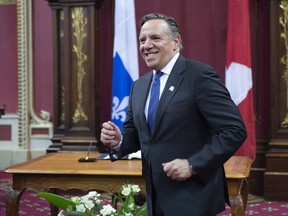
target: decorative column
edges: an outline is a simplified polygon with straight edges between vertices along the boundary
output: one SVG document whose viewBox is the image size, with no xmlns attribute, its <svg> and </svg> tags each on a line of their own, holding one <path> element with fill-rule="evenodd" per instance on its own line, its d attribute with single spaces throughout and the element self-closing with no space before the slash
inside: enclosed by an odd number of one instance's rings
<svg viewBox="0 0 288 216">
<path fill-rule="evenodd" d="M 54 115 L 53 119 L 54 127 L 54 136 L 52 139 L 53 144 L 47 152 L 63 150 L 86 150 L 91 142 L 97 145 L 98 141 L 97 139 L 100 128 L 99 115 L 100 117 L 99 108 L 99 37 L 99 10 L 103 0 L 48 0 L 52 9 L 53 25 L 53 41 L 54 81 Z"/>
<path fill-rule="evenodd" d="M 270 1 L 270 10 L 271 18 L 270 22 L 271 42 L 270 46 L 271 48 L 271 55 L 270 59 L 271 67 L 271 104 L 266 104 L 271 106 L 271 139 L 268 146 L 268 150 L 266 154 L 266 170 L 264 178 L 265 198 L 271 200 L 288 200 L 288 184 L 287 186 L 288 178 L 288 2 L 283 0 L 284 1 Z"/>
</svg>

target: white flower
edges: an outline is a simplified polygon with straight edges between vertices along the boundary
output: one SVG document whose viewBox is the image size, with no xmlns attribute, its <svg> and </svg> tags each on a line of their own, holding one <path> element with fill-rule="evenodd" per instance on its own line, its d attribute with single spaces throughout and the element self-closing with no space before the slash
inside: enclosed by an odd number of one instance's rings
<svg viewBox="0 0 288 216">
<path fill-rule="evenodd" d="M 89 201 L 89 198 L 86 194 L 85 196 L 82 196 L 80 200 L 81 203 L 85 203 Z"/>
<path fill-rule="evenodd" d="M 121 193 L 125 196 L 131 195 L 129 194 L 132 193 L 136 193 L 140 191 L 140 187 L 137 185 L 128 184 L 128 185 L 123 186 L 122 189 Z"/>
<path fill-rule="evenodd" d="M 98 197 L 101 195 L 99 194 L 95 191 L 90 191 L 87 196 L 90 197 Z"/>
<path fill-rule="evenodd" d="M 86 210 L 85 206 L 83 205 L 85 204 L 78 204 L 80 205 L 76 205 L 76 211 L 83 212 L 87 211 Z"/>
<path fill-rule="evenodd" d="M 90 211 L 94 206 L 94 205 L 93 201 L 89 200 L 88 200 L 84 203 L 87 209 L 88 208 Z"/>
<path fill-rule="evenodd" d="M 61 210 L 58 214 L 57 216 L 65 216 L 65 213 L 64 215 L 65 211 L 63 210 Z"/>
<path fill-rule="evenodd" d="M 71 200 L 72 201 L 76 203 L 78 202 L 79 198 L 77 197 L 72 197 Z"/>
<path fill-rule="evenodd" d="M 128 209 L 134 210 L 134 204 L 132 203 L 128 206 L 130 208 Z"/>
<path fill-rule="evenodd" d="M 124 196 L 128 196 L 129 195 L 131 191 L 129 185 L 125 186 L 124 185 L 121 192 Z"/>
<path fill-rule="evenodd" d="M 104 216 L 106 216 L 113 215 L 116 211 L 109 203 L 108 205 L 104 205 L 103 207 L 104 208 L 100 210 L 100 214 Z"/>
<path fill-rule="evenodd" d="M 140 187 L 137 185 L 131 185 L 133 191 L 137 193 L 138 192 L 140 191 Z"/>
<path fill-rule="evenodd" d="M 75 213 L 80 215 L 99 216 L 120 216 L 118 215 L 125 216 L 134 216 L 137 209 L 134 198 L 135 194 L 141 190 L 138 185 L 129 184 L 125 184 L 121 186 L 120 194 L 116 196 L 117 200 L 115 201 L 121 201 L 121 205 L 118 209 L 118 211 L 109 204 L 106 205 L 104 201 L 101 198 L 101 194 L 94 191 L 90 191 L 87 195 L 79 197 L 80 196 L 71 197 L 70 200 L 75 203 L 76 209 L 77 210 L 73 209 L 74 205 L 69 205 L 69 201 L 67 204 L 67 209 L 60 211 L 57 216 L 65 216 L 67 213 L 76 211 Z"/>
</svg>

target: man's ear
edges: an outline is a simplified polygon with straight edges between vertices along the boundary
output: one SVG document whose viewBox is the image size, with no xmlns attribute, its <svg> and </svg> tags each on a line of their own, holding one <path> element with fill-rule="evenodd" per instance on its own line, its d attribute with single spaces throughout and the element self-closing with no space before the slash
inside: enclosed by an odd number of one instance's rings
<svg viewBox="0 0 288 216">
<path fill-rule="evenodd" d="M 180 36 L 176 36 L 174 39 L 174 45 L 173 49 L 174 51 L 179 48 L 180 38 Z"/>
</svg>

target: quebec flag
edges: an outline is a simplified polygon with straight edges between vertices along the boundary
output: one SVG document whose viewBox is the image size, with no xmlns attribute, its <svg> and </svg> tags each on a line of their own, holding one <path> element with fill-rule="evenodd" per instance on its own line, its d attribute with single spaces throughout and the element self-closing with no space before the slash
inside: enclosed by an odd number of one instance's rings
<svg viewBox="0 0 288 216">
<path fill-rule="evenodd" d="M 134 0 L 115 0 L 115 20 L 114 27 L 115 25 L 114 36 L 113 65 L 112 97 L 112 113 L 111 120 L 121 129 L 123 128 L 123 124 L 126 119 L 126 113 L 128 105 L 129 96 L 132 85 L 135 80 L 139 78 L 138 54 L 137 43 L 137 35 L 136 30 L 135 15 Z"/>
</svg>

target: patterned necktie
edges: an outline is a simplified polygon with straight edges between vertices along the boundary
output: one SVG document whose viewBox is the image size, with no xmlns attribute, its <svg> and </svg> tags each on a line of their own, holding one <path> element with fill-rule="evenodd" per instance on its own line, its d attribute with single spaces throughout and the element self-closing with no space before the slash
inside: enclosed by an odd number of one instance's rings
<svg viewBox="0 0 288 216">
<path fill-rule="evenodd" d="M 148 122 L 150 130 L 151 134 L 152 133 L 154 125 L 155 117 L 159 101 L 160 87 L 160 78 L 163 74 L 163 72 L 159 71 L 157 71 L 154 76 L 153 79 L 150 96 L 150 99 L 148 111 Z"/>
</svg>

